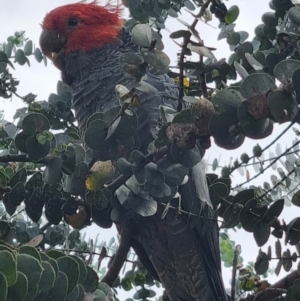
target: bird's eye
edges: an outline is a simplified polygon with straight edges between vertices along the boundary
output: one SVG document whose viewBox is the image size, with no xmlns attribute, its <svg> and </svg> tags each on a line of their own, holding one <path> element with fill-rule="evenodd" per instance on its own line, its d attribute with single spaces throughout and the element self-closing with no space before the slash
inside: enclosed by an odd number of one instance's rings
<svg viewBox="0 0 300 301">
<path fill-rule="evenodd" d="M 68 26 L 74 27 L 78 25 L 78 20 L 75 18 L 70 18 L 68 21 Z"/>
</svg>

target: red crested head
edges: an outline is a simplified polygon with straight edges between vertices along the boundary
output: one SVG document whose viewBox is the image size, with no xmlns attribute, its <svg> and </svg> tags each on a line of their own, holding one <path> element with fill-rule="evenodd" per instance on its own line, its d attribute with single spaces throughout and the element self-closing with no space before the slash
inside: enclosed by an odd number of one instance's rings
<svg viewBox="0 0 300 301">
<path fill-rule="evenodd" d="M 114 6 L 107 4 L 104 6 L 99 6 L 96 0 L 91 3 L 87 3 L 81 2 L 62 6 L 55 9 L 48 13 L 45 17 L 42 24 L 43 31 L 40 38 L 40 44 L 42 50 L 50 59 L 53 53 L 58 53 L 63 49 L 66 54 L 73 51 L 91 51 L 97 48 L 100 48 L 106 44 L 114 42 L 118 35 L 123 24 L 123 22 L 120 16 L 121 9 L 118 5 Z"/>
</svg>

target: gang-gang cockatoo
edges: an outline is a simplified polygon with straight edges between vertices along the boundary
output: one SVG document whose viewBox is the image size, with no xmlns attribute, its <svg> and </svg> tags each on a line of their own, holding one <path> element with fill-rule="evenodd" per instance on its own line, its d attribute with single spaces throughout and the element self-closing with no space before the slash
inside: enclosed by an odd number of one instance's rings
<svg viewBox="0 0 300 301">
<path fill-rule="evenodd" d="M 111 108 L 120 104 L 120 97 L 116 88 L 125 87 L 131 92 L 133 87 L 138 99 L 136 104 L 127 109 L 137 115 L 137 130 L 134 136 L 133 149 L 137 149 L 146 154 L 149 143 L 153 141 L 163 121 L 161 117 L 159 106 L 169 107 L 174 110 L 177 106 L 178 90 L 173 81 L 165 74 L 155 75 L 147 69 L 147 64 L 140 63 L 145 67 L 145 75 L 139 76 L 125 74 L 120 68 L 120 57 L 127 53 L 140 54 L 141 49 L 132 40 L 130 32 L 124 27 L 120 14 L 120 7 L 114 7 L 109 5 L 101 6 L 96 2 L 88 3 L 80 2 L 59 7 L 46 14 L 42 24 L 43 31 L 40 38 L 40 44 L 43 52 L 61 72 L 63 82 L 70 87 L 72 94 L 72 103 L 84 145 L 88 148 L 84 140 L 88 119 L 96 112 L 106 112 Z M 178 204 L 178 194 L 181 200 L 181 209 L 198 214 L 203 209 L 206 213 L 207 218 L 199 218 L 191 227 L 188 214 L 182 214 L 170 209 L 165 218 L 161 218 L 164 207 L 158 204 L 156 213 L 151 216 L 145 217 L 134 215 L 127 219 L 126 223 L 131 223 L 130 243 L 141 261 L 155 279 L 161 282 L 169 299 L 173 301 L 226 301 L 227 299 L 221 276 L 218 227 L 210 200 L 205 176 L 201 162 L 188 169 L 188 181 L 183 185 L 178 186 L 177 200 L 171 200 Z M 145 92 L 139 83 L 142 81 L 151 86 L 151 93 Z M 116 225 L 122 236 L 123 221 L 117 221 Z M 121 154 L 128 157 L 131 150 L 122 149 Z M 109 158 L 113 161 L 119 158 Z"/>
</svg>

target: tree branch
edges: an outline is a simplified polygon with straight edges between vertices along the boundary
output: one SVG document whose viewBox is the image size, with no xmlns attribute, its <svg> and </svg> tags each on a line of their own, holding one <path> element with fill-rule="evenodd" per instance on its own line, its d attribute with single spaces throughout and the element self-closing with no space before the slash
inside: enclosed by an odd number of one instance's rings
<svg viewBox="0 0 300 301">
<path fill-rule="evenodd" d="M 128 221 L 126 221 L 121 224 L 122 228 L 121 229 L 121 235 L 119 248 L 115 254 L 115 257 L 112 263 L 102 281 L 103 282 L 107 284 L 111 287 L 118 276 L 122 267 L 124 263 L 127 259 L 127 255 L 130 249 L 131 245 L 132 232 L 133 226 L 132 222 Z"/>
<path fill-rule="evenodd" d="M 230 301 L 235 301 L 236 283 L 236 276 L 238 261 L 238 257 L 240 253 L 241 249 L 241 246 L 239 245 L 238 244 L 235 248 L 233 261 L 232 274 L 231 292 L 231 297 Z"/>
<path fill-rule="evenodd" d="M 246 299 L 248 301 L 275 301 L 276 298 L 286 292 L 289 287 L 292 286 L 295 280 L 300 278 L 300 275 L 297 270 L 296 270 L 287 275 L 274 284 L 253 296 L 254 295 L 248 295 Z"/>
<path fill-rule="evenodd" d="M 1 163 L 18 162 L 22 162 L 27 163 L 25 162 L 32 163 L 36 163 L 47 164 L 48 162 L 48 158 L 45 157 L 38 161 L 35 161 L 29 158 L 28 155 L 24 154 L 21 154 L 17 155 L 8 155 L 0 156 L 0 161 Z"/>
<path fill-rule="evenodd" d="M 278 288 L 287 289 L 291 286 L 292 286 L 295 280 L 300 278 L 300 275 L 297 270 L 296 270 L 285 276 L 285 277 L 281 279 L 277 282 L 270 286 L 270 288 Z"/>
<path fill-rule="evenodd" d="M 276 288 L 269 287 L 258 293 L 254 299 L 251 301 L 271 301 L 285 293 L 286 293 L 286 289 Z"/>
<path fill-rule="evenodd" d="M 248 183 L 262 174 L 270 167 L 282 157 L 286 155 L 286 153 L 287 153 L 297 145 L 300 143 L 300 140 L 295 143 L 289 148 L 287 150 L 277 157 L 257 174 L 248 180 L 239 184 L 233 188 L 230 189 L 233 190 L 239 187 L 243 186 L 243 185 Z"/>
</svg>

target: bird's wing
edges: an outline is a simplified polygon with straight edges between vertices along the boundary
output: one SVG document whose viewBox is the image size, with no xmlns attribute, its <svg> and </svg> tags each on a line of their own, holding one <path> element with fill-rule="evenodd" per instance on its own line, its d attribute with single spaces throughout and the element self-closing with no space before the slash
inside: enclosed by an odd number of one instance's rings
<svg viewBox="0 0 300 301">
<path fill-rule="evenodd" d="M 221 273 L 219 247 L 219 237 L 217 224 L 214 211 L 209 205 L 210 201 L 207 185 L 205 181 L 205 174 L 201 164 L 197 164 L 190 172 L 190 180 L 184 185 L 180 186 L 181 200 L 182 209 L 191 213 L 191 215 L 179 213 L 170 209 L 165 218 L 161 218 L 163 210 L 160 206 L 157 213 L 154 217 L 147 218 L 141 221 L 143 227 L 139 227 L 134 237 L 135 241 L 133 246 L 139 257 L 143 256 L 142 263 L 151 271 L 153 266 L 169 296 L 172 301 L 227 301 L 227 297 L 223 284 Z M 202 189 L 201 194 L 205 201 L 198 198 L 200 188 Z M 140 249 L 147 253 L 148 259 L 144 253 L 140 254 Z M 191 176 L 196 173 L 196 177 Z M 194 181 L 198 179 L 199 183 Z"/>
</svg>

